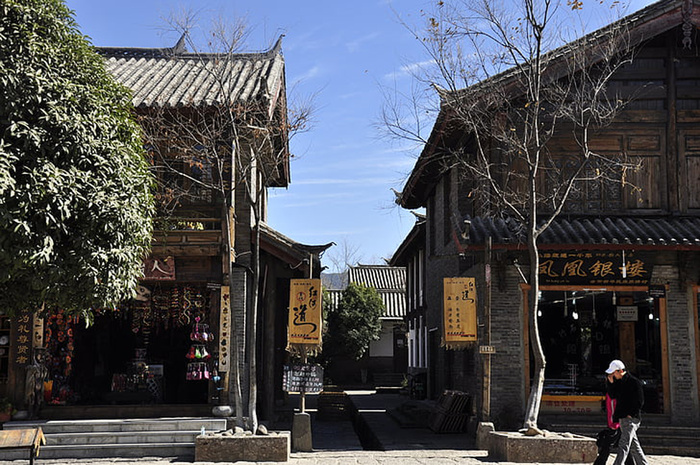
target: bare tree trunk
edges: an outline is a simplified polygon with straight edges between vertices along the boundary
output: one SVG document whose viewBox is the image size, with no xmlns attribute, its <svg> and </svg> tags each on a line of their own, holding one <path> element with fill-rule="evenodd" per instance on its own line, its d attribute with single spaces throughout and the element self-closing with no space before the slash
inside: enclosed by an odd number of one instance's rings
<svg viewBox="0 0 700 465">
<path fill-rule="evenodd" d="M 236 426 L 244 427 L 243 420 L 243 407 L 240 376 L 239 337 L 239 331 L 236 322 L 235 316 L 231 310 L 232 316 L 231 320 L 230 343 L 230 351 L 233 359 L 230 365 L 230 375 L 229 384 L 233 393 L 234 401 Z M 228 262 L 228 278 L 230 293 L 230 300 L 232 300 L 232 294 L 235 287 L 235 282 L 231 262 L 231 256 L 233 249 L 234 240 L 231 236 L 232 229 L 231 224 L 232 220 L 231 207 L 228 201 L 225 201 L 223 216 L 225 218 L 224 233 L 226 259 Z"/>
<path fill-rule="evenodd" d="M 252 276 L 252 295 L 250 313 L 249 311 L 248 344 L 249 378 L 249 397 L 248 402 L 249 424 L 250 431 L 255 434 L 258 426 L 257 411 L 256 405 L 257 403 L 257 331 L 259 288 L 260 232 L 260 195 L 255 195 L 255 201 L 253 205 L 255 226 L 255 243 L 253 247 Z M 254 188 L 256 193 L 258 191 L 257 184 Z M 250 193 L 251 201 L 254 194 Z"/>
<path fill-rule="evenodd" d="M 530 221 L 527 241 L 530 263 L 530 291 L 528 296 L 529 306 L 529 328 L 530 344 L 534 358 L 534 374 L 531 385 L 531 389 L 525 414 L 524 428 L 529 429 L 537 429 L 537 425 L 545 377 L 545 370 L 546 362 L 543 347 L 540 339 L 538 322 L 539 292 L 539 259 L 537 242 L 535 231 L 536 226 L 534 217 Z"/>
</svg>

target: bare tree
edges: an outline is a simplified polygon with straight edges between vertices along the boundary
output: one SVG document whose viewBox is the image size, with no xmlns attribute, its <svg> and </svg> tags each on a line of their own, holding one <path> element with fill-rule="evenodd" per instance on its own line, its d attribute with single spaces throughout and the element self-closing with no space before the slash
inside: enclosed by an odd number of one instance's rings
<svg viewBox="0 0 700 465">
<path fill-rule="evenodd" d="M 432 138 L 439 132 L 432 154 L 446 172 L 454 168 L 462 174 L 475 200 L 473 213 L 485 216 L 506 216 L 521 226 L 521 236 L 527 245 L 529 260 L 529 319 L 530 341 L 534 362 L 534 375 L 523 426 L 535 435 L 543 388 L 546 361 L 539 335 L 538 323 L 539 259 L 537 239 L 571 203 L 573 197 L 592 184 L 626 183 L 626 172 L 636 167 L 623 154 L 596 150 L 596 141 L 630 99 L 616 94 L 612 84 L 615 72 L 631 61 L 633 51 L 623 22 L 616 22 L 597 32 L 566 43 L 559 31 L 568 30 L 583 6 L 581 2 L 553 0 L 519 0 L 512 2 L 493 0 L 463 0 L 451 2 L 437 1 L 433 14 L 426 14 L 427 27 L 424 35 L 417 34 L 434 65 L 429 72 L 420 75 L 419 80 L 436 88 L 440 101 L 440 114 Z M 414 128 L 403 128 L 402 123 L 412 119 L 399 117 L 395 108 L 384 112 L 385 124 L 389 132 L 414 139 L 417 132 Z"/>
<path fill-rule="evenodd" d="M 183 35 L 175 58 L 189 61 L 189 73 L 196 75 L 207 98 L 184 107 L 164 106 L 152 109 L 141 117 L 152 165 L 159 182 L 160 215 L 179 222 L 186 216 L 191 227 L 204 228 L 196 215 L 222 218 L 222 232 L 225 251 L 224 272 L 228 277 L 230 289 L 234 289 L 234 268 L 245 269 L 248 283 L 243 315 L 234 315 L 231 339 L 232 355 L 230 387 L 234 403 L 237 425 L 255 432 L 257 428 L 257 325 L 260 272 L 260 224 L 266 220 L 267 188 L 287 185 L 289 164 L 289 139 L 293 134 L 307 130 L 313 111 L 313 99 L 301 100 L 300 107 L 288 108 L 284 76 L 284 64 L 280 53 L 281 37 L 270 51 L 257 54 L 240 54 L 247 32 L 245 22 L 229 23 L 218 19 L 209 30 L 203 48 L 189 35 L 195 26 L 196 15 L 184 11 L 167 19 L 171 28 Z M 237 230 L 252 231 L 253 241 L 236 242 Z M 268 88 L 273 74 L 276 88 Z M 247 377 L 247 389 L 242 388 Z"/>
<path fill-rule="evenodd" d="M 360 252 L 360 247 L 356 244 L 352 243 L 347 237 L 343 237 L 337 247 L 330 250 L 325 256 L 331 264 L 331 272 L 336 273 L 344 273 L 351 267 L 357 265 L 362 259 L 362 255 Z"/>
</svg>

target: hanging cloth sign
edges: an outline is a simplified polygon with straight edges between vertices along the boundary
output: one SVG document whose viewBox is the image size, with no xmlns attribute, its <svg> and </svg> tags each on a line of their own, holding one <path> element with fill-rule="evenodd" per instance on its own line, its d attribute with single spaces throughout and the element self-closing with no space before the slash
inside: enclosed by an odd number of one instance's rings
<svg viewBox="0 0 700 465">
<path fill-rule="evenodd" d="M 231 315 L 230 286 L 221 286 L 220 291 L 220 309 L 219 332 L 219 351 L 218 372 L 228 372 L 230 364 L 230 343 L 232 327 Z"/>
<path fill-rule="evenodd" d="M 477 341 L 476 300 L 476 293 L 475 278 L 461 277 L 457 278 L 444 278 L 443 283 L 444 290 L 443 299 L 443 346 L 449 349 L 462 349 Z"/>
<path fill-rule="evenodd" d="M 314 353 L 320 350 L 322 342 L 321 334 L 322 328 L 321 279 L 291 279 L 290 284 L 289 315 L 288 324 L 288 342 L 287 351 L 294 353 Z"/>
</svg>

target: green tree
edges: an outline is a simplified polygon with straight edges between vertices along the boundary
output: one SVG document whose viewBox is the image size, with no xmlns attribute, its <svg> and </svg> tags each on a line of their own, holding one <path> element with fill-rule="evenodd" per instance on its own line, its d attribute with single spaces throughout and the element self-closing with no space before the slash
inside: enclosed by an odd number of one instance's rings
<svg viewBox="0 0 700 465">
<path fill-rule="evenodd" d="M 139 128 L 132 119 L 130 93 L 114 82 L 88 41 L 78 30 L 72 12 L 59 0 L 3 0 L 0 4 L 0 194 L 0 307 L 12 314 L 20 310 L 58 307 L 91 319 L 91 307 L 110 307 L 131 296 L 141 272 L 141 262 L 150 245 L 152 210 L 151 179 L 144 156 Z"/>
<path fill-rule="evenodd" d="M 370 342 L 379 339 L 381 332 L 381 323 L 380 318 L 384 311 L 384 305 L 376 289 L 372 287 L 351 283 L 345 290 L 337 308 L 329 312 L 327 316 L 328 331 L 324 343 L 324 355 L 332 360 L 338 356 L 349 356 L 359 360 L 367 352 Z"/>
</svg>

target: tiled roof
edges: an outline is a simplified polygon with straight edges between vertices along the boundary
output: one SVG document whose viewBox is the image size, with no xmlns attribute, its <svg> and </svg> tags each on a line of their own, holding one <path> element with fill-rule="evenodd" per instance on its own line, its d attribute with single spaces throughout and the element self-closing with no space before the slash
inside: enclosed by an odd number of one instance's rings
<svg viewBox="0 0 700 465">
<path fill-rule="evenodd" d="M 568 218 L 562 217 L 555 220 L 539 238 L 538 243 L 544 245 L 566 244 L 577 245 L 583 244 L 602 245 L 616 244 L 623 245 L 656 246 L 700 246 L 700 217 L 660 217 L 656 218 L 622 217 Z M 501 244 L 524 244 L 524 230 L 518 222 L 512 219 L 474 217 L 466 219 L 470 222 L 469 229 L 468 244 L 483 244 L 490 234 L 494 243 Z"/>
<path fill-rule="evenodd" d="M 378 290 L 405 290 L 405 281 L 406 277 L 405 268 L 401 267 L 393 267 L 382 265 L 358 265 L 349 268 L 348 272 L 349 276 L 349 282 L 373 287 Z"/>
<path fill-rule="evenodd" d="M 384 303 L 385 310 L 382 319 L 402 319 L 406 313 L 405 282 L 405 268 L 401 267 L 393 267 L 381 265 L 360 265 L 348 268 L 349 283 L 360 284 L 375 288 Z M 332 308 L 336 308 L 342 297 L 343 290 L 329 290 L 329 295 L 331 299 Z"/>
<path fill-rule="evenodd" d="M 267 52 L 228 55 L 185 52 L 181 39 L 177 46 L 170 48 L 129 48 L 101 47 L 96 49 L 106 60 L 106 68 L 119 82 L 132 90 L 134 107 L 176 107 L 210 105 L 218 103 L 250 102 L 256 99 L 265 99 L 273 105 L 284 85 L 284 59 L 281 52 L 281 40 Z"/>
</svg>

